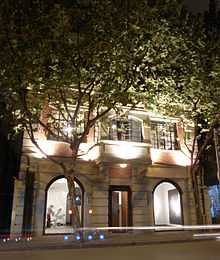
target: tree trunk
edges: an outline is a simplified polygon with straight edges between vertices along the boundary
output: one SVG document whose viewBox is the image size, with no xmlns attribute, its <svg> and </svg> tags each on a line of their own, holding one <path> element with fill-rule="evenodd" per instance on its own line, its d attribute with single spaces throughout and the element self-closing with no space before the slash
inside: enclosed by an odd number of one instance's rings
<svg viewBox="0 0 220 260">
<path fill-rule="evenodd" d="M 199 176 L 197 174 L 197 169 L 193 168 L 192 170 L 191 168 L 191 177 L 193 192 L 193 197 L 194 199 L 196 212 L 197 224 L 204 224 L 203 221 L 203 215 L 201 209 L 202 209 L 201 200 L 201 194 L 200 183 L 198 181 Z"/>
<path fill-rule="evenodd" d="M 201 183 L 203 186 L 203 176 L 202 171 L 201 162 L 203 159 L 204 152 L 208 144 L 209 144 L 213 137 L 212 133 L 213 129 L 210 129 L 209 133 L 207 134 L 200 145 L 198 145 L 198 150 L 197 155 L 195 161 L 193 158 L 195 147 L 195 141 L 194 143 L 192 151 L 191 162 L 191 167 L 190 171 L 192 184 L 193 190 L 193 194 L 196 210 L 197 223 L 200 224 L 206 224 L 205 221 L 204 214 L 205 216 L 205 204 L 203 192 L 203 188 L 201 187 Z"/>
<path fill-rule="evenodd" d="M 195 125 L 195 134 L 192 147 L 191 156 L 191 163 L 190 172 L 191 180 L 193 191 L 193 197 L 195 205 L 196 212 L 197 224 L 205 224 L 204 213 L 204 208 L 205 208 L 203 196 L 203 190 L 201 187 L 201 183 L 203 182 L 202 177 L 200 164 L 201 162 L 202 156 L 207 145 L 210 140 L 211 136 L 210 133 L 206 135 L 205 139 L 204 139 L 202 144 L 197 143 L 198 147 L 196 158 L 194 159 L 195 150 L 197 137 L 200 132 L 198 129 L 198 126 L 196 122 Z"/>
<path fill-rule="evenodd" d="M 78 207 L 76 204 L 75 197 L 76 199 L 75 180 L 74 173 L 73 171 L 67 175 L 66 176 L 68 186 L 70 202 L 70 212 L 69 212 L 72 225 L 75 233 L 75 230 L 81 227 L 81 223 L 80 216 L 79 212 Z"/>
</svg>

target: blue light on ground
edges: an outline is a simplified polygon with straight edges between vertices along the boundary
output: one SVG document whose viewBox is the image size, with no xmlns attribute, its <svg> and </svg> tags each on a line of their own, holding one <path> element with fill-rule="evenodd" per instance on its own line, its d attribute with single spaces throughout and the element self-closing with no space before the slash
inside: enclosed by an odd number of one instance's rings
<svg viewBox="0 0 220 260">
<path fill-rule="evenodd" d="M 76 240 L 79 241 L 81 240 L 81 237 L 78 233 L 75 237 Z"/>
<path fill-rule="evenodd" d="M 104 240 L 105 238 L 104 234 L 99 234 L 99 238 L 100 240 Z"/>
<path fill-rule="evenodd" d="M 70 238 L 66 235 L 64 237 L 65 242 L 66 241 Z"/>
<path fill-rule="evenodd" d="M 91 234 L 90 234 L 86 237 L 88 238 L 86 239 L 91 241 L 93 239 L 93 235 Z"/>
</svg>

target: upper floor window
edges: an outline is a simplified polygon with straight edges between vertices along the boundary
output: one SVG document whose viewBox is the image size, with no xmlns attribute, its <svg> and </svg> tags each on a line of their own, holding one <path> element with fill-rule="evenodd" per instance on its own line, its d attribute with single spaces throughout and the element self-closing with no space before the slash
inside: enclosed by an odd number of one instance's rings
<svg viewBox="0 0 220 260">
<path fill-rule="evenodd" d="M 75 110 L 69 110 L 71 114 L 71 115 L 63 112 L 64 111 L 53 111 L 48 119 L 47 127 L 56 135 L 54 136 L 49 133 L 47 134 L 47 138 L 51 140 L 56 140 L 58 139 L 54 137 L 56 136 L 59 140 L 59 137 L 68 136 L 68 137 L 72 136 L 74 131 L 74 134 L 79 135 L 84 131 L 85 121 L 85 111 L 80 111 L 77 116 L 77 117 L 74 122 L 70 120 L 72 115 L 73 115 L 74 111 Z"/>
<path fill-rule="evenodd" d="M 178 149 L 177 136 L 176 128 L 176 124 L 175 123 L 171 123 L 156 121 L 151 121 L 151 141 L 152 147 L 157 149 L 172 150 Z"/>
<path fill-rule="evenodd" d="M 188 148 L 189 149 L 191 150 L 193 145 L 194 135 L 194 128 L 191 126 L 186 126 L 184 130 L 184 142 L 185 144 Z M 197 149 L 197 147 L 193 148 L 196 149 Z"/>
<path fill-rule="evenodd" d="M 142 127 L 142 121 L 138 119 L 134 118 L 115 118 L 111 120 L 111 124 L 109 130 L 109 139 L 112 140 L 128 141 L 139 142 L 143 142 Z"/>
</svg>

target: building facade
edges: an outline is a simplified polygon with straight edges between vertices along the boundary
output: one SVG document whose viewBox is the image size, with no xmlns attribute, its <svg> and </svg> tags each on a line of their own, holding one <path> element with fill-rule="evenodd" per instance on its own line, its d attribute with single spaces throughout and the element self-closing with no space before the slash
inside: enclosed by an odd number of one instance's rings
<svg viewBox="0 0 220 260">
<path fill-rule="evenodd" d="M 91 130 L 87 138 L 87 142 L 83 143 L 80 148 L 85 154 L 77 161 L 75 178 L 76 194 L 75 201 L 78 206 L 82 227 L 101 227 L 144 226 L 163 225 L 167 226 L 196 224 L 196 215 L 189 172 L 190 160 L 185 144 L 190 138 L 190 130 L 184 133 L 182 125 L 177 119 L 165 118 L 153 115 L 142 110 L 129 111 L 124 117 L 118 117 L 113 114 L 108 114 L 108 121 L 105 125 L 100 122 Z M 69 202 L 67 182 L 59 165 L 44 157 L 34 146 L 28 138 L 24 136 L 22 157 L 19 178 L 15 180 L 15 187 L 11 225 L 11 235 L 30 233 L 37 236 L 72 232 L 70 216 L 72 213 L 69 207 Z M 41 147 L 46 153 L 63 162 L 68 167 L 72 167 L 71 152 L 68 144 L 44 138 L 39 134 L 36 138 Z M 205 197 L 206 216 L 206 222 L 211 224 L 210 205 L 206 188 L 204 186 L 203 193 Z"/>
</svg>

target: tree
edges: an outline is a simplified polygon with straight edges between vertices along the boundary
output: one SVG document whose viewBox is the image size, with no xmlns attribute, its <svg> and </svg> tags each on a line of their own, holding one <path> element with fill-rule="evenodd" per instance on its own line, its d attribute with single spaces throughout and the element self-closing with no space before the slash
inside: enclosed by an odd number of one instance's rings
<svg viewBox="0 0 220 260">
<path fill-rule="evenodd" d="M 201 197 L 201 183 L 203 183 L 203 177 L 202 162 L 205 155 L 210 148 L 210 144 L 213 140 L 213 132 L 219 124 L 219 117 L 220 101 L 219 97 L 220 91 L 219 83 L 220 78 L 219 47 L 219 37 L 216 30 L 212 28 L 215 36 L 211 36 L 212 32 L 207 33 L 204 23 L 203 16 L 197 16 L 187 15 L 176 31 L 182 37 L 176 40 L 180 43 L 173 42 L 177 46 L 172 53 L 167 52 L 166 59 L 173 59 L 173 63 L 169 74 L 165 70 L 165 74 L 161 73 L 162 77 L 171 79 L 170 83 L 164 87 L 158 88 L 158 93 L 154 102 L 154 108 L 161 113 L 172 116 L 182 118 L 183 122 L 189 121 L 194 123 L 194 137 L 191 145 L 188 150 L 191 155 L 191 166 L 190 171 L 193 189 L 193 194 L 195 202 L 197 219 L 198 223 L 205 223 L 204 214 L 204 202 Z"/>
<path fill-rule="evenodd" d="M 48 5 L 41 1 L 28 2 L 24 1 L 15 3 L 8 1 L 1 2 L 1 23 L 0 38 L 2 43 L 0 52 L 0 56 L 4 62 L 1 67 L 1 87 L 5 89 L 4 96 L 5 103 L 7 104 L 4 116 L 12 115 L 15 127 L 26 130 L 32 141 L 45 157 L 60 165 L 67 180 L 71 200 L 72 220 L 74 227 L 80 227 L 79 213 L 75 201 L 75 187 L 74 183 L 76 162 L 81 157 L 80 146 L 84 141 L 92 127 L 111 110 L 119 110 L 121 106 L 129 105 L 131 107 L 140 102 L 144 90 L 146 99 L 151 105 L 156 101 L 154 96 L 162 88 L 173 82 L 173 78 L 181 73 L 177 69 L 172 72 L 175 63 L 171 54 L 175 49 L 175 54 L 184 44 L 184 40 L 172 27 L 181 16 L 178 1 L 102 1 L 97 1 L 76 1 L 72 3 L 68 1 L 58 1 Z M 72 152 L 72 166 L 68 168 L 62 160 L 46 154 L 35 137 L 35 132 L 39 129 L 38 125 L 45 134 L 55 139 L 68 143 Z M 168 78 L 166 73 L 170 73 Z"/>
</svg>

